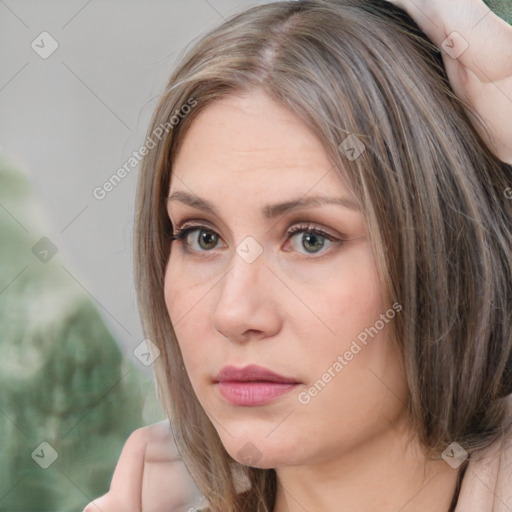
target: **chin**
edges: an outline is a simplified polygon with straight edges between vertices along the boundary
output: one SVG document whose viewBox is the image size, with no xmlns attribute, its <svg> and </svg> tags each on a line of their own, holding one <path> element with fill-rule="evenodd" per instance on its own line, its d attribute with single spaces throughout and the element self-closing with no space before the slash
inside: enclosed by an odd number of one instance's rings
<svg viewBox="0 0 512 512">
<path fill-rule="evenodd" d="M 283 443 L 283 439 L 277 436 L 273 439 L 265 438 L 269 431 L 262 435 L 248 435 L 233 437 L 229 437 L 226 433 L 221 439 L 226 450 L 232 458 L 241 464 L 247 466 L 265 469 L 274 468 L 280 466 L 284 466 L 296 463 L 295 459 L 297 455 L 296 447 L 288 436 L 287 443 Z"/>
</svg>

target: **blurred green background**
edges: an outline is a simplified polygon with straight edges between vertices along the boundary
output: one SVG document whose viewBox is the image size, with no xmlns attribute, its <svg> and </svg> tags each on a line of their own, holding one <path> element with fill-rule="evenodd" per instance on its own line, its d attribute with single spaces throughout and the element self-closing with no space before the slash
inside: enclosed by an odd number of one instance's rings
<svg viewBox="0 0 512 512">
<path fill-rule="evenodd" d="M 487 5 L 498 15 L 512 25 L 512 0 L 484 0 Z"/>
<path fill-rule="evenodd" d="M 2 330 L 0 351 L 0 511 L 80 511 L 93 498 L 106 492 L 118 457 L 125 440 L 134 429 L 163 418 L 154 399 L 153 384 L 136 366 L 137 360 L 129 360 L 122 354 L 116 341 L 98 312 L 97 305 L 81 285 L 76 284 L 79 279 L 44 236 L 43 212 L 39 209 L 26 177 L 0 152 L 0 204 L 4 214 L 0 216 L 0 231 L 2 238 L 0 249 L 0 323 Z M 39 241 L 34 245 L 34 235 L 40 233 Z"/>
</svg>

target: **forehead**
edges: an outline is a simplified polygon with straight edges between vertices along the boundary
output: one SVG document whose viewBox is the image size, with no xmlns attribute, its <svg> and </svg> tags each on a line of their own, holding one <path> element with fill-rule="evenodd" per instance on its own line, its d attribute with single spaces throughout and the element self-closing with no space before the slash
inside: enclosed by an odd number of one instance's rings
<svg viewBox="0 0 512 512">
<path fill-rule="evenodd" d="M 224 185 L 246 187 L 255 194 L 260 188 L 270 193 L 277 187 L 299 192 L 308 187 L 313 187 L 319 180 L 327 182 L 317 186 L 333 189 L 333 179 L 339 187 L 340 179 L 331 175 L 328 180 L 321 179 L 327 174 L 336 175 L 330 171 L 333 166 L 321 142 L 299 117 L 274 101 L 260 90 L 242 95 L 232 95 L 213 102 L 198 115 L 186 133 L 181 148 L 174 161 L 172 175 L 181 179 L 171 179 L 171 191 L 184 183 L 193 189 Z"/>
</svg>

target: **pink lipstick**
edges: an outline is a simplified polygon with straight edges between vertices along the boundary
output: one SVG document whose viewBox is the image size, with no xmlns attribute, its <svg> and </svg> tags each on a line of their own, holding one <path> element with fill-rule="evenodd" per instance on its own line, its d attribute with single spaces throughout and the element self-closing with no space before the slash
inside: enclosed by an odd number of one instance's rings
<svg viewBox="0 0 512 512">
<path fill-rule="evenodd" d="M 226 401 L 232 405 L 241 406 L 257 406 L 267 404 L 296 387 L 300 383 L 295 379 L 286 377 L 273 372 L 265 368 L 255 365 L 249 365 L 242 368 L 237 368 L 233 366 L 225 366 L 214 379 L 218 386 L 219 391 Z"/>
</svg>

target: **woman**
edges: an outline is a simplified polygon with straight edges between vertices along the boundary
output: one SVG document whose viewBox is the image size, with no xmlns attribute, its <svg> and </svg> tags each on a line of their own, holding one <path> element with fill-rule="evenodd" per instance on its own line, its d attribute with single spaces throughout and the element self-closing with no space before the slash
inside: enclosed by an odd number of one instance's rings
<svg viewBox="0 0 512 512">
<path fill-rule="evenodd" d="M 454 88 L 482 117 L 471 120 L 460 101 L 451 93 L 440 56 L 402 11 L 377 0 L 280 2 L 251 9 L 206 35 L 181 61 L 157 108 L 149 131 L 161 140 L 146 156 L 140 173 L 136 235 L 137 286 L 145 332 L 161 353 L 154 366 L 179 453 L 211 512 L 230 511 L 409 510 L 429 512 L 507 510 L 510 486 L 512 365 L 511 308 L 512 301 L 510 169 L 485 146 L 484 140 L 503 161 L 510 161 L 510 127 L 500 109 L 481 107 L 478 89 L 510 85 L 510 70 L 482 70 L 488 81 L 479 86 L 469 66 L 481 67 L 474 52 L 465 64 L 461 55 L 472 50 L 470 13 L 457 35 L 447 31 L 442 43 L 453 56 L 444 58 Z M 110 492 L 85 510 L 186 510 L 192 490 L 172 477 L 177 456 L 163 456 L 154 446 L 169 446 L 165 425 L 139 432 L 126 443 Z M 444 36 L 436 1 L 429 12 L 417 2 L 405 5 L 434 40 Z M 504 41 L 511 36 L 507 26 L 490 18 Z M 477 489 L 488 482 L 494 487 L 487 497 Z M 472 15 L 482 13 L 474 0 Z M 501 110 L 512 107 L 500 97 Z"/>
</svg>

